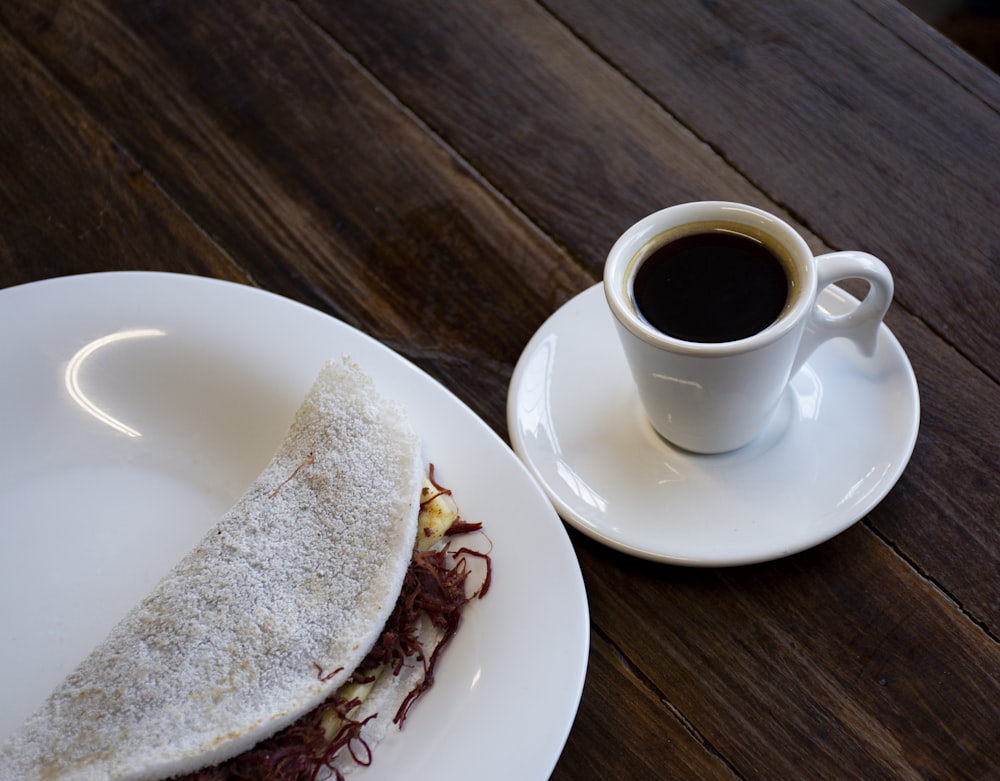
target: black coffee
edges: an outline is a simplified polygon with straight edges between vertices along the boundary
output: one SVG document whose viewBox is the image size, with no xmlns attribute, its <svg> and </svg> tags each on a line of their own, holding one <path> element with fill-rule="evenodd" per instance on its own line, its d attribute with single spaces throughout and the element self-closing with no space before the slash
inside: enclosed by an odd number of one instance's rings
<svg viewBox="0 0 1000 781">
<path fill-rule="evenodd" d="M 633 283 L 635 305 L 643 318 L 656 329 L 670 336 L 687 341 L 709 343 L 732 341 L 752 336 L 774 323 L 786 305 L 789 293 L 789 281 L 782 260 L 763 243 L 749 236 L 728 231 L 708 230 L 671 240 L 654 250 L 641 262 Z"/>
</svg>

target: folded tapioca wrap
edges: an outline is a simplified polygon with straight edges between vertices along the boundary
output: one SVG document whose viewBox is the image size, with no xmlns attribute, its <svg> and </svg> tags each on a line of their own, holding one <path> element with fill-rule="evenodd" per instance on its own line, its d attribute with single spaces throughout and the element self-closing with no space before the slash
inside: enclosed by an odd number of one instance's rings
<svg viewBox="0 0 1000 781">
<path fill-rule="evenodd" d="M 0 779 L 12 781 L 71 779 L 162 779 L 204 768 L 241 753 L 297 719 L 340 688 L 368 653 L 394 606 L 413 552 L 424 472 L 419 441 L 401 408 L 381 397 L 365 374 L 348 360 L 326 365 L 302 404 L 279 451 L 246 492 L 201 541 L 51 694 L 41 707 L 0 749 Z M 373 701 L 399 701 L 395 694 L 381 693 Z M 389 685 L 401 689 L 407 681 L 392 678 Z M 384 729 L 370 725 L 371 740 Z"/>
</svg>

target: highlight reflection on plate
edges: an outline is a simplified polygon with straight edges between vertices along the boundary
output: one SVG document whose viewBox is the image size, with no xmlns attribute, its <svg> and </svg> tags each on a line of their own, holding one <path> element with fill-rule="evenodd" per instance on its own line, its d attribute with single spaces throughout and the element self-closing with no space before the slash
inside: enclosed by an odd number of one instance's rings
<svg viewBox="0 0 1000 781">
<path fill-rule="evenodd" d="M 600 285 L 595 285 L 564 305 L 537 332 L 526 347 L 512 377 L 508 400 L 508 426 L 514 449 L 533 472 L 565 520 L 593 538 L 622 551 L 650 559 L 682 565 L 719 566 L 752 563 L 785 556 L 823 542 L 853 524 L 873 508 L 895 484 L 913 451 L 919 421 L 919 402 L 915 379 L 906 355 L 887 327 L 881 328 L 879 348 L 873 359 L 861 356 L 850 342 L 840 339 L 822 345 L 795 377 L 767 429 L 748 446 L 724 455 L 697 455 L 676 448 L 659 437 L 645 419 Z M 835 314 L 847 310 L 855 299 L 832 286 L 821 294 L 820 303 Z"/>
<path fill-rule="evenodd" d="M 294 412 L 323 362 L 349 353 L 388 395 L 404 403 L 439 478 L 453 488 L 464 517 L 483 523 L 493 544 L 494 582 L 487 598 L 470 605 L 464 624 L 443 659 L 434 688 L 417 704 L 403 729 L 378 746 L 374 764 L 357 777 L 374 780 L 405 777 L 503 779 L 547 779 L 564 745 L 581 696 L 589 647 L 589 617 L 581 573 L 565 529 L 544 494 L 502 440 L 446 389 L 394 352 L 343 323 L 297 303 L 252 288 L 204 278 L 155 273 L 112 273 L 69 277 L 0 290 L 0 584 L 0 742 L 242 493 L 279 445 Z"/>
</svg>

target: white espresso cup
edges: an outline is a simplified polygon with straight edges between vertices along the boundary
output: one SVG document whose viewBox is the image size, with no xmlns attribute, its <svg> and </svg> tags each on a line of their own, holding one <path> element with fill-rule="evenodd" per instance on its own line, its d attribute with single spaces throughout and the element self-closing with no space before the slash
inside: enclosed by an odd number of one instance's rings
<svg viewBox="0 0 1000 781">
<path fill-rule="evenodd" d="M 879 330 L 893 295 L 893 278 L 884 263 L 868 253 L 849 251 L 814 256 L 801 236 L 783 220 L 751 206 L 725 202 L 697 202 L 670 207 L 649 215 L 628 229 L 611 248 L 604 271 L 604 289 L 644 410 L 657 433 L 676 446 L 701 454 L 731 451 L 751 442 L 770 420 L 791 377 L 822 342 L 835 337 L 851 338 L 865 356 L 875 352 Z M 869 282 L 868 294 L 854 310 L 834 317 L 816 304 L 822 288 L 849 277 Z"/>
</svg>

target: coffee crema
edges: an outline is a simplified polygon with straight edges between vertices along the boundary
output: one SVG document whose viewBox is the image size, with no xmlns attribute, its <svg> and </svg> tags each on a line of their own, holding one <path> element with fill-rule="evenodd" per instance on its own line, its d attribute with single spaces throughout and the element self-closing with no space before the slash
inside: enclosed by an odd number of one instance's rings
<svg viewBox="0 0 1000 781">
<path fill-rule="evenodd" d="M 786 250 L 764 235 L 758 236 L 750 229 L 740 225 L 707 223 L 675 236 L 667 233 L 650 242 L 649 248 L 639 255 L 632 285 L 632 297 L 639 315 L 654 328 L 669 336 L 689 342 L 716 343 L 735 341 L 752 336 L 774 323 L 786 307 L 792 290 L 789 273 L 792 266 Z"/>
</svg>

